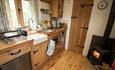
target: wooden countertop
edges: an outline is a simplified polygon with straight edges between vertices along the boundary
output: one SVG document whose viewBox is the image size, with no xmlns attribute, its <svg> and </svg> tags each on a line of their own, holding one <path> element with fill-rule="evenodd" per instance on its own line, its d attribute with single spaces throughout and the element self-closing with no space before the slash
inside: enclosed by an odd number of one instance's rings
<svg viewBox="0 0 115 70">
<path fill-rule="evenodd" d="M 32 40 L 22 39 L 18 39 L 20 38 L 16 39 L 14 41 L 14 39 L 7 43 L 2 41 L 0 43 L 0 53 L 1 53 L 7 49 L 9 49 L 13 48 L 17 45 L 24 43 L 24 42 L 33 43 Z"/>
<path fill-rule="evenodd" d="M 55 30 L 46 34 L 49 36 L 50 36 L 59 32 L 62 32 L 66 30 L 66 28 L 57 28 L 59 29 L 55 29 Z"/>
<path fill-rule="evenodd" d="M 14 47 L 16 45 L 20 44 L 24 42 L 33 42 L 31 41 L 30 41 L 25 38 L 21 38 L 17 37 L 18 38 L 14 38 L 13 41 L 11 41 L 7 43 L 0 41 L 0 53 L 6 49 Z M 62 32 L 66 30 L 66 27 L 62 27 L 62 28 L 55 29 L 54 31 L 50 32 L 46 33 L 48 32 L 42 32 L 44 31 L 38 32 L 37 32 L 29 34 L 29 35 L 37 33 L 43 33 L 48 35 L 49 37 L 54 35 L 60 32 Z"/>
</svg>

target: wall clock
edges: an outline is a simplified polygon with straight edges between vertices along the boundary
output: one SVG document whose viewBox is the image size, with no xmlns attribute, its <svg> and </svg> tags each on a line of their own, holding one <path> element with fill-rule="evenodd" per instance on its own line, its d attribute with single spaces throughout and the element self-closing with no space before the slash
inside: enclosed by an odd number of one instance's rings
<svg viewBox="0 0 115 70">
<path fill-rule="evenodd" d="M 107 1 L 101 1 L 99 2 L 97 7 L 99 8 L 97 9 L 104 10 L 108 5 Z"/>
</svg>

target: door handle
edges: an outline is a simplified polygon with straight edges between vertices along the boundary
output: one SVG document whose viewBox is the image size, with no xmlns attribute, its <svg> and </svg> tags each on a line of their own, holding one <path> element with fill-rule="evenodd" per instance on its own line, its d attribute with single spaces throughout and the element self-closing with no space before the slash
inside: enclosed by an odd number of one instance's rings
<svg viewBox="0 0 115 70">
<path fill-rule="evenodd" d="M 83 29 L 88 29 L 88 27 L 79 27 Z"/>
</svg>

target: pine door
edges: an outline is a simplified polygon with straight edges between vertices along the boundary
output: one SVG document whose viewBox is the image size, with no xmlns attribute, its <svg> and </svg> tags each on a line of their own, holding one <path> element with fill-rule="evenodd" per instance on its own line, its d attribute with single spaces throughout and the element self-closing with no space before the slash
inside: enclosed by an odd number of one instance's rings
<svg viewBox="0 0 115 70">
<path fill-rule="evenodd" d="M 70 34 L 69 43 L 69 50 L 76 51 L 74 52 L 82 53 L 84 48 L 85 41 L 87 33 L 89 22 L 92 9 L 93 5 L 93 0 L 74 0 L 72 17 L 70 18 L 72 19 L 71 24 Z"/>
</svg>

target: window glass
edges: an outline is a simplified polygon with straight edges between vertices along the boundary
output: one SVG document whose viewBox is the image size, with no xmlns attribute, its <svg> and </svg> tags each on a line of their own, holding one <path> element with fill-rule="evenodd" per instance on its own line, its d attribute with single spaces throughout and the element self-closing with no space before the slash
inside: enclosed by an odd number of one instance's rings
<svg viewBox="0 0 115 70">
<path fill-rule="evenodd" d="M 9 8 L 10 16 L 12 17 L 8 17 L 12 20 L 10 20 L 11 24 L 10 22 L 10 27 L 11 29 L 15 29 L 19 27 L 18 20 L 17 22 L 16 10 L 14 0 L 8 0 L 9 4 Z"/>
<path fill-rule="evenodd" d="M 37 27 L 36 21 L 35 8 L 35 7 L 34 3 L 35 5 L 34 0 L 22 0 L 22 8 L 23 12 L 24 22 L 25 25 L 30 27 L 31 30 L 36 30 L 36 25 Z"/>
<path fill-rule="evenodd" d="M 36 30 L 36 24 L 37 26 L 36 21 L 36 15 L 35 8 L 34 4 L 35 4 L 34 0 L 5 0 L 6 2 L 7 7 L 6 7 L 8 14 L 7 13 L 8 16 L 10 27 L 11 30 L 14 30 L 22 26 L 28 26 L 32 28 L 35 28 Z M 24 25 L 20 25 L 23 24 L 23 18 L 24 20 Z"/>
<path fill-rule="evenodd" d="M 23 11 L 24 23 L 26 26 L 30 25 L 28 24 L 30 19 L 33 17 L 31 17 L 32 15 L 31 8 L 30 1 L 26 0 L 22 0 L 22 7 Z"/>
</svg>

